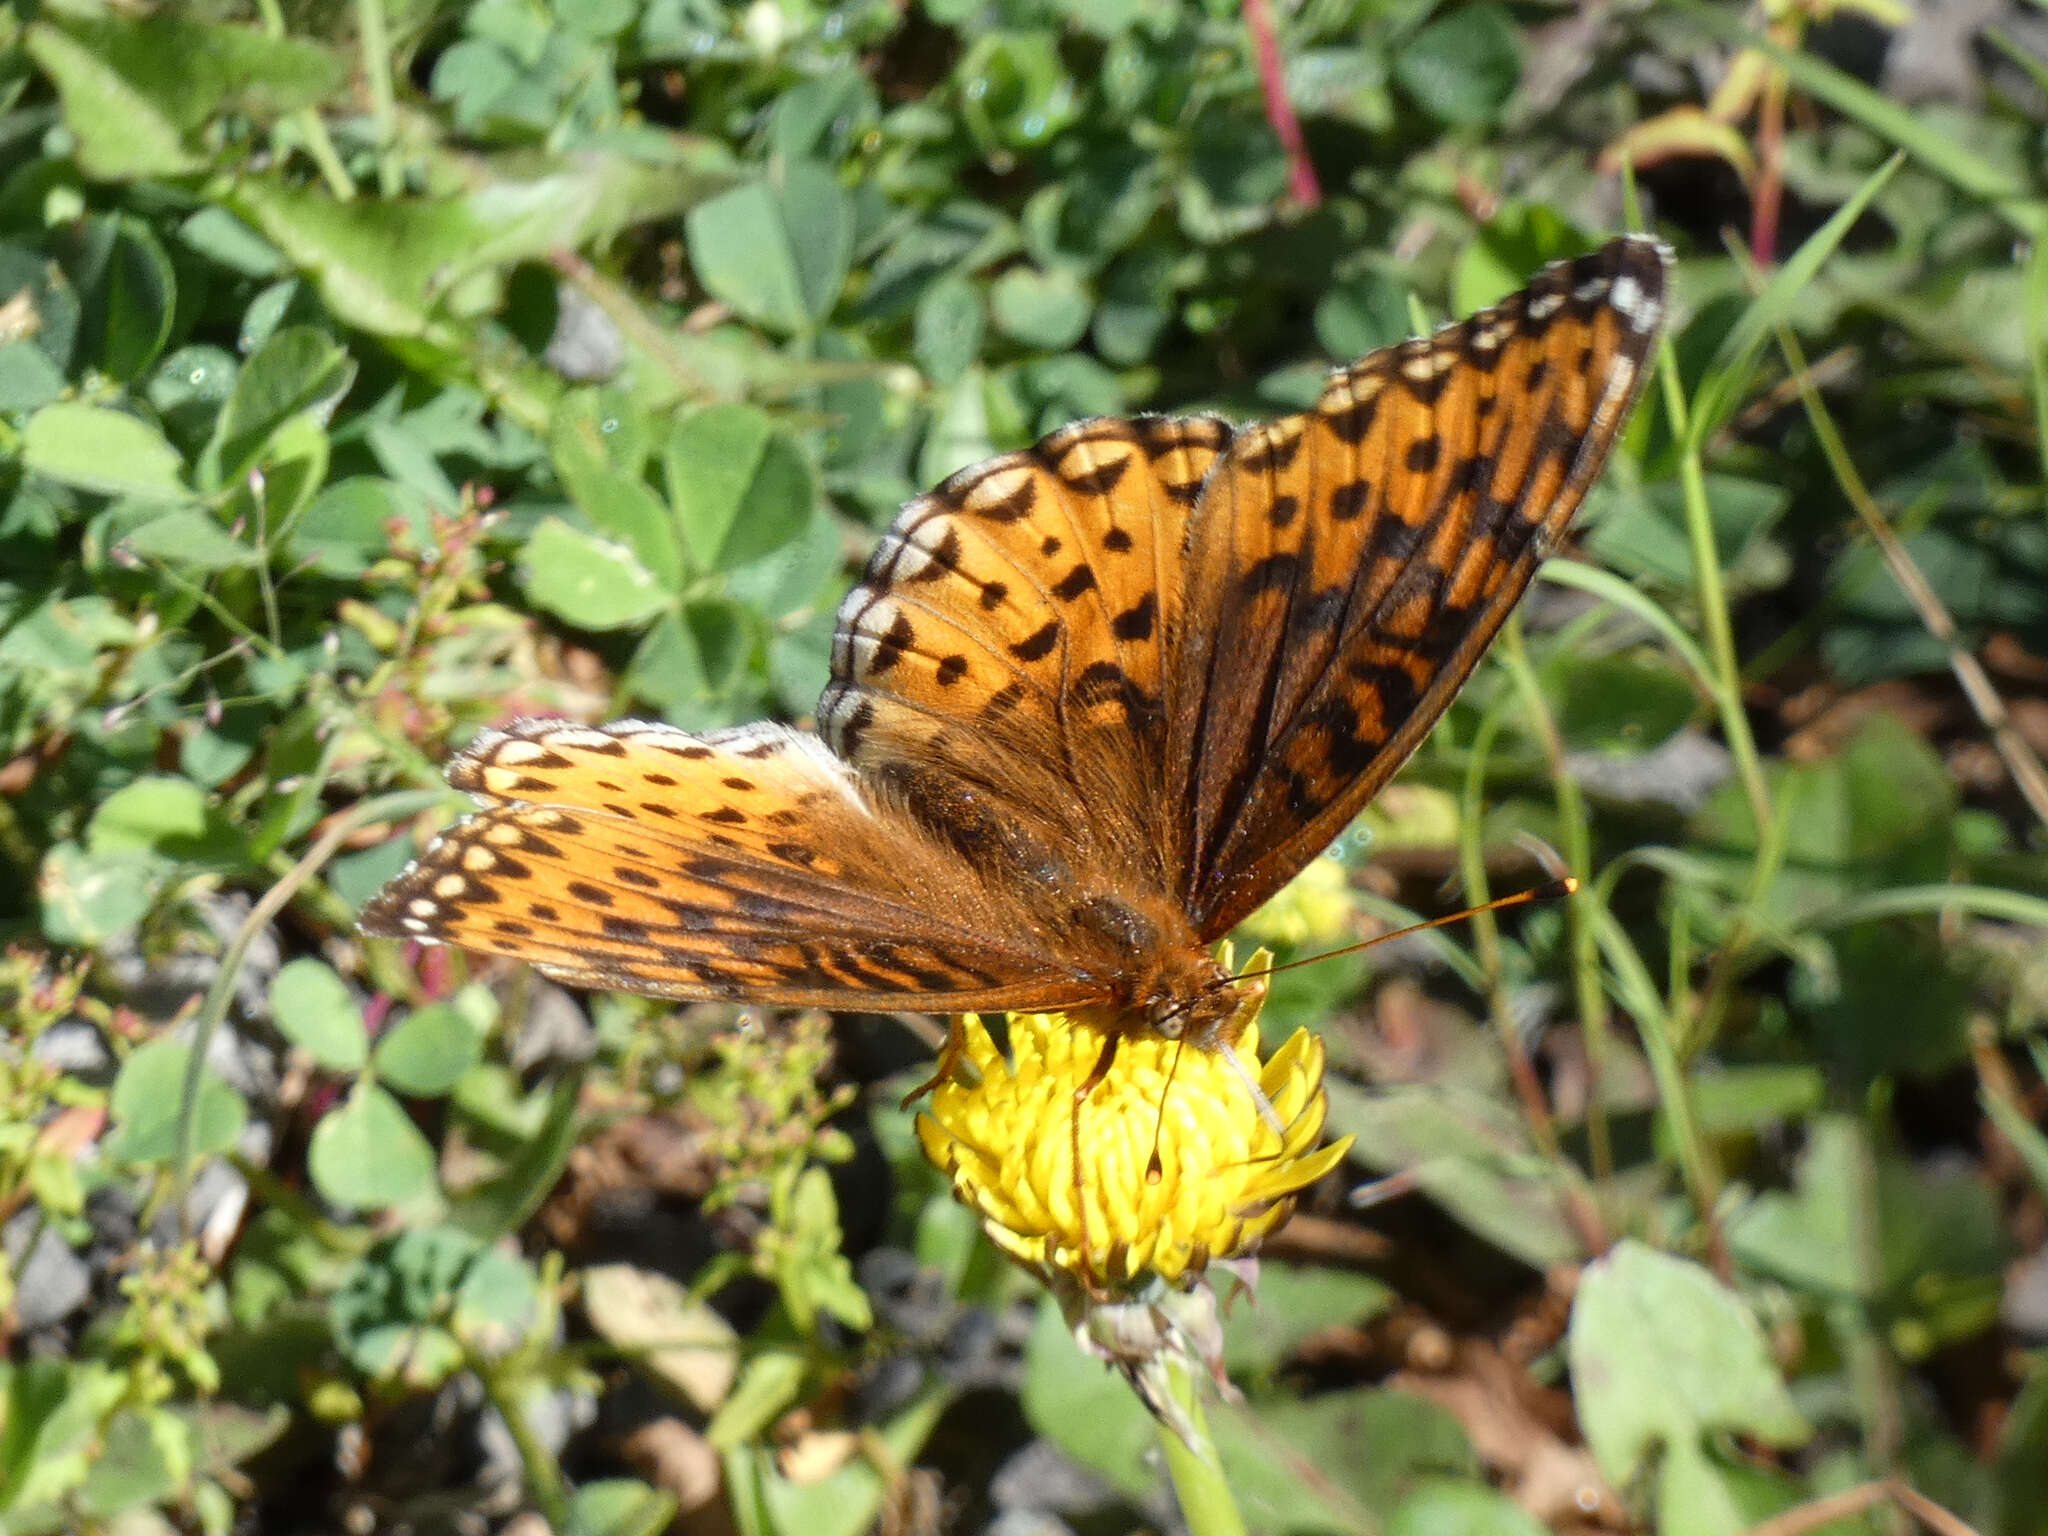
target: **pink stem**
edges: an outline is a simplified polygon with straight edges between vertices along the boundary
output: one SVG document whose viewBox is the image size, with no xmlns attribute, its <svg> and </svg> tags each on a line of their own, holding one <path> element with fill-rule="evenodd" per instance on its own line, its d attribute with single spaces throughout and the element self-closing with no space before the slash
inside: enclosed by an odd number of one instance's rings
<svg viewBox="0 0 2048 1536">
<path fill-rule="evenodd" d="M 1254 42 L 1266 114 L 1289 160 L 1290 190 L 1295 200 L 1306 209 L 1315 209 L 1321 202 L 1319 183 L 1309 159 L 1297 117 L 1286 94 L 1282 62 L 1267 0 L 1243 0 L 1244 15 Z"/>
</svg>

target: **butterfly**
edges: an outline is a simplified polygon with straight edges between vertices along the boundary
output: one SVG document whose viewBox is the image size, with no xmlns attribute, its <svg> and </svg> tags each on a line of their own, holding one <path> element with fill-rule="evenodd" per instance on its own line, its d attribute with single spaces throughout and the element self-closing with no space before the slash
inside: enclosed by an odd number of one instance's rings
<svg viewBox="0 0 2048 1536">
<path fill-rule="evenodd" d="M 1628 236 L 1545 272 L 1494 308 L 1336 371 L 1310 411 L 1243 427 L 1210 415 L 1087 419 L 960 473 L 905 506 L 837 613 L 831 672 L 811 731 L 769 722 L 698 733 L 632 719 L 598 727 L 532 718 L 480 734 L 447 775 L 483 806 L 443 833 L 362 912 L 364 931 L 517 958 L 573 986 L 765 1005 L 921 1012 L 1099 1010 L 1117 1026 L 1215 1048 L 1237 1004 L 1213 945 L 1321 852 L 1390 778 L 1442 714 L 1583 501 L 1638 399 L 1664 315 L 1668 251 L 1652 239 Z"/>
</svg>

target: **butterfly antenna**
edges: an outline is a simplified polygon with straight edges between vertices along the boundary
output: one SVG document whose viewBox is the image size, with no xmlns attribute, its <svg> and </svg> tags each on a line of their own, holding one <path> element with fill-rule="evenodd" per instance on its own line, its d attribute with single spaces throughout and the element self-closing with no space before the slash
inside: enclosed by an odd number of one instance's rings
<svg viewBox="0 0 2048 1536">
<path fill-rule="evenodd" d="M 1148 1185 L 1157 1185 L 1163 1176 L 1163 1166 L 1160 1154 L 1164 1120 L 1173 1085 L 1186 1043 L 1185 1035 L 1175 1040 L 1175 1050 L 1170 1064 L 1165 1086 L 1161 1094 L 1146 1175 Z"/>
<path fill-rule="evenodd" d="M 1478 914 L 1497 911 L 1532 903 L 1559 899 L 1575 893 L 1579 887 L 1577 878 L 1566 875 L 1533 887 L 1454 912 L 1422 921 L 1340 948 L 1259 970 L 1244 972 L 1226 979 L 1231 984 L 1260 978 L 1356 952 L 1421 932 L 1458 923 Z"/>
</svg>

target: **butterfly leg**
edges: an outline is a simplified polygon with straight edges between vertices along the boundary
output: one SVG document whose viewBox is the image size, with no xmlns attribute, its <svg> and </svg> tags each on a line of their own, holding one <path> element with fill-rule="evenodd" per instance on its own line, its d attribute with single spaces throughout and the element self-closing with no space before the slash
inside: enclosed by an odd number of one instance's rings
<svg viewBox="0 0 2048 1536">
<path fill-rule="evenodd" d="M 1074 1090 L 1070 1124 L 1072 1193 L 1075 1204 L 1076 1220 L 1081 1233 L 1081 1251 L 1078 1255 L 1083 1282 L 1091 1292 L 1100 1290 L 1093 1265 L 1092 1246 L 1088 1232 L 1088 1219 L 1081 1170 L 1081 1106 L 1109 1073 L 1116 1058 L 1121 1037 L 1119 1032 L 1110 1032 L 1089 1075 Z"/>
<path fill-rule="evenodd" d="M 899 1108 L 906 1109 L 950 1077 L 966 1053 L 966 1037 L 962 1015 L 949 1017 L 947 1038 L 938 1055 L 933 1073 L 905 1094 L 900 1102 Z"/>
</svg>

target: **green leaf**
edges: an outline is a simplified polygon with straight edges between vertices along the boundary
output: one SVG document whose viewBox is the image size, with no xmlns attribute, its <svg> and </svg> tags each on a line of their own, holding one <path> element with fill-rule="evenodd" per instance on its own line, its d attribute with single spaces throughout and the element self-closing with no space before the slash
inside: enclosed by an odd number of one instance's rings
<svg viewBox="0 0 2048 1536">
<path fill-rule="evenodd" d="M 81 288 L 80 343 L 108 375 L 127 384 L 136 381 L 153 365 L 170 335 L 177 299 L 172 264 L 149 226 L 129 216 L 90 220 L 81 259 L 72 264 L 72 276 Z"/>
<path fill-rule="evenodd" d="M 90 1518 L 106 1519 L 173 1496 L 184 1480 L 181 1466 L 188 1466 L 192 1458 L 188 1429 L 181 1421 L 160 1410 L 130 1409 L 117 1413 L 105 1427 L 102 1441 L 78 1498 L 78 1508 Z"/>
<path fill-rule="evenodd" d="M 25 340 L 0 345 L 0 411 L 15 412 L 32 411 L 57 399 L 67 386 L 64 374 L 41 347 Z"/>
<path fill-rule="evenodd" d="M 674 518 L 641 478 L 646 437 L 623 405 L 596 391 L 572 395 L 557 413 L 550 439 L 550 453 L 565 490 L 599 532 L 628 544 L 641 564 L 667 592 L 680 593 L 684 583 L 683 561 Z"/>
<path fill-rule="evenodd" d="M 451 1003 L 436 1003 L 415 1010 L 379 1040 L 373 1057 L 376 1076 L 404 1094 L 419 1097 L 442 1097 L 481 1058 L 483 1041 L 480 1031 L 463 1012 Z"/>
<path fill-rule="evenodd" d="M 1352 1388 L 1299 1399 L 1266 1398 L 1256 1405 L 1221 1405 L 1210 1417 L 1217 1447 L 1232 1489 L 1254 1530 L 1350 1532 L 1370 1527 L 1372 1511 L 1385 1509 L 1420 1482 L 1446 1476 L 1475 1477 L 1481 1467 L 1466 1432 L 1448 1410 L 1420 1396 L 1398 1391 Z M 1372 1446 L 1372 1455 L 1357 1455 L 1357 1446 Z"/>
<path fill-rule="evenodd" d="M 141 777 L 109 796 L 94 813 L 85 834 L 88 848 L 96 854 L 144 850 L 172 860 L 220 864 L 237 862 L 246 849 L 240 832 L 210 807 L 205 791 L 186 779 L 164 776 Z"/>
<path fill-rule="evenodd" d="M 336 1342 L 355 1368 L 376 1377 L 400 1376 L 407 1385 L 430 1389 L 463 1364 L 462 1346 L 439 1324 L 455 1312 L 461 1287 L 481 1248 L 476 1238 L 447 1225 L 405 1230 L 359 1257 L 334 1290 L 326 1313 Z"/>
<path fill-rule="evenodd" d="M 771 1205 L 772 1216 L 784 1239 L 776 1248 L 773 1276 L 794 1325 L 805 1333 L 813 1332 L 821 1313 L 832 1316 L 849 1328 L 862 1331 L 872 1326 L 873 1318 L 866 1294 L 858 1287 L 845 1254 L 836 1201 L 829 1178 L 822 1168 L 811 1165 L 778 1183 Z"/>
<path fill-rule="evenodd" d="M 1643 650 L 1599 655 L 1559 653 L 1543 670 L 1543 680 L 1554 705 L 1558 729 L 1568 750 L 1637 755 L 1653 751 L 1686 725 L 1703 706 L 1690 679 L 1660 656 Z"/>
<path fill-rule="evenodd" d="M 576 530 L 555 516 L 542 520 L 520 553 L 521 588 L 535 605 L 580 628 L 599 632 L 634 627 L 668 606 L 671 597 L 625 545 Z"/>
<path fill-rule="evenodd" d="M 488 181 L 463 195 L 341 204 L 319 189 L 272 178 L 245 177 L 227 194 L 227 204 L 315 282 L 323 300 L 338 319 L 381 336 L 433 338 L 453 347 L 460 338 L 441 318 L 445 298 L 470 275 L 598 240 L 627 225 L 672 215 L 731 180 L 720 151 L 678 137 L 664 141 L 665 157 L 645 161 L 593 151 L 579 156 L 573 168 L 527 180 Z"/>
<path fill-rule="evenodd" d="M 323 1197 L 338 1206 L 349 1209 L 378 1209 L 411 1202 L 434 1190 L 436 1162 L 434 1149 L 391 1095 L 371 1082 L 359 1082 L 342 1106 L 326 1115 L 313 1132 L 307 1154 L 308 1172 Z"/>
<path fill-rule="evenodd" d="M 1393 1511 L 1386 1521 L 1385 1536 L 1545 1536 L 1550 1529 L 1507 1496 L 1491 1488 L 1470 1482 L 1447 1480 L 1422 1482 Z"/>
<path fill-rule="evenodd" d="M 358 1071 L 368 1058 L 368 1038 L 361 1011 L 338 974 L 325 963 L 307 956 L 285 964 L 271 984 L 270 997 L 273 1021 L 281 1034 L 308 1053 L 323 1069 L 346 1073 Z"/>
<path fill-rule="evenodd" d="M 50 24 L 38 22 L 22 37 L 27 53 L 55 86 L 69 126 L 77 139 L 76 155 L 81 169 L 94 178 L 114 181 L 182 175 L 202 168 L 205 161 L 188 147 L 175 119 L 146 80 L 141 87 L 125 75 L 105 49 Z"/>
<path fill-rule="evenodd" d="M 125 412 L 80 402 L 58 402 L 39 409 L 23 428 L 22 461 L 31 469 L 69 485 L 102 494 L 148 496 L 183 499 L 188 495 L 179 476 L 183 458 L 155 427 Z"/>
<path fill-rule="evenodd" d="M 1048 31 L 985 32 L 962 57 L 954 72 L 964 122 L 984 149 L 1035 151 L 1075 122 L 1080 110 L 1080 93 L 1061 56 L 1055 36 Z"/>
<path fill-rule="evenodd" d="M 1064 268 L 1046 272 L 1020 266 L 1006 270 L 991 288 L 990 301 L 996 326 L 1006 334 L 1028 346 L 1051 352 L 1065 351 L 1085 335 L 1093 300 L 1082 280 Z"/>
<path fill-rule="evenodd" d="M 739 187 L 692 208 L 685 223 L 691 263 L 704 287 L 745 319 L 774 331 L 810 331 L 833 310 L 846 279 L 853 251 L 854 223 L 851 201 L 829 167 L 798 160 L 780 175 Z"/>
<path fill-rule="evenodd" d="M 634 1479 L 601 1479 L 580 1485 L 572 1496 L 564 1536 L 657 1536 L 670 1527 L 678 1508 L 675 1498 Z"/>
<path fill-rule="evenodd" d="M 770 1423 L 796 1401 L 806 1372 L 803 1356 L 795 1351 L 769 1348 L 753 1354 L 746 1363 L 735 1390 L 730 1392 L 706 1429 L 706 1437 L 715 1448 L 730 1452 L 755 1439 Z"/>
<path fill-rule="evenodd" d="M 228 109 L 265 121 L 320 102 L 339 86 L 345 72 L 339 60 L 317 45 L 248 27 L 189 20 L 168 9 L 141 19 L 108 12 L 97 16 L 66 16 L 45 11 L 25 39 L 31 55 L 51 76 L 63 104 L 67 126 L 78 136 L 80 161 L 90 174 L 110 179 L 177 174 L 200 164 L 183 139 Z"/>
<path fill-rule="evenodd" d="M 735 1519 L 745 1536 L 800 1532 L 805 1536 L 857 1536 L 871 1528 L 893 1486 L 879 1468 L 914 1465 L 950 1399 L 944 1388 L 929 1388 L 890 1418 L 867 1430 L 878 1437 L 877 1455 L 857 1455 L 820 1480 L 800 1483 L 781 1475 L 772 1452 L 750 1442 L 729 1448 L 726 1460 L 726 1484 Z"/>
<path fill-rule="evenodd" d="M 1392 1307 L 1395 1293 L 1371 1276 L 1262 1260 L 1251 1305 L 1235 1307 L 1225 1337 L 1225 1364 L 1232 1374 L 1270 1375 L 1309 1337 L 1327 1328 L 1362 1324 Z"/>
<path fill-rule="evenodd" d="M 38 872 L 39 917 L 44 935 L 53 942 L 95 950 L 138 924 L 149 911 L 160 892 L 162 862 L 150 854 L 133 850 L 109 853 L 89 853 L 73 842 L 59 842 L 50 849 Z"/>
<path fill-rule="evenodd" d="M 702 569 L 723 570 L 760 558 L 795 538 L 812 520 L 818 495 L 815 475 L 802 448 L 756 407 L 735 404 L 709 407 L 677 421 L 664 447 L 663 460 L 670 502 L 693 563 Z"/>
<path fill-rule="evenodd" d="M 1614 1487 L 1628 1486 L 1659 1457 L 1659 1529 L 1675 1533 L 1733 1533 L 1749 1523 L 1707 1454 L 1708 1437 L 1733 1432 L 1784 1449 L 1803 1443 L 1811 1432 L 1779 1377 L 1762 1330 L 1747 1307 L 1701 1267 L 1627 1239 L 1584 1270 L 1573 1308 L 1567 1347 L 1580 1424 L 1600 1469 Z"/>
<path fill-rule="evenodd" d="M 501 1357 L 517 1346 L 540 1313 L 538 1280 L 532 1266 L 522 1255 L 487 1246 L 476 1253 L 467 1266 L 455 1294 L 454 1320 L 462 1336 L 484 1354 Z"/>
<path fill-rule="evenodd" d="M 130 1389 L 130 1377 L 94 1360 L 26 1359 L 0 1362 L 0 1407 L 6 1415 L 0 1423 L 0 1512 L 9 1513 L 52 1505 L 77 1489 L 90 1473 L 105 1420 Z"/>
<path fill-rule="evenodd" d="M 109 1108 L 114 1130 L 103 1149 L 110 1162 L 167 1164 L 176 1156 L 178 1123 L 191 1047 L 183 1041 L 160 1037 L 134 1052 L 123 1065 L 114 1085 Z M 208 1072 L 202 1076 L 192 1119 L 191 1153 L 201 1158 L 232 1149 L 247 1122 L 246 1104 L 234 1089 Z"/>
<path fill-rule="evenodd" d="M 1393 79 L 1419 107 L 1442 123 L 1458 126 L 1484 125 L 1498 116 L 1519 82 L 1521 69 L 1519 34 L 1512 18 L 1502 6 L 1487 1 L 1449 9 L 1406 41 L 1393 54 Z"/>
<path fill-rule="evenodd" d="M 290 326 L 274 332 L 242 366 L 231 394 L 218 417 L 201 469 L 203 483 L 212 489 L 237 481 L 259 462 L 270 439 L 285 423 L 305 411 L 327 412 L 347 390 L 357 369 L 347 352 L 323 332 L 311 326 Z"/>
<path fill-rule="evenodd" d="M 957 381 L 979 353 L 983 332 L 983 307 L 976 286 L 965 277 L 954 273 L 931 285 L 919 299 L 913 324 L 913 352 L 928 377 L 936 384 L 949 385 Z"/>
<path fill-rule="evenodd" d="M 118 540 L 118 548 L 139 559 L 159 561 L 174 568 L 211 572 L 256 566 L 260 560 L 258 552 L 229 533 L 211 513 L 195 508 L 173 508 L 131 529 Z"/>
<path fill-rule="evenodd" d="M 1538 1270 L 1576 1261 L 1584 1255 L 1578 1236 L 1564 1212 L 1563 1195 L 1553 1171 L 1529 1145 L 1519 1118 L 1500 1104 L 1470 1089 L 1411 1086 L 1389 1087 L 1369 1095 L 1334 1078 L 1328 1082 L 1330 1133 L 1359 1137 L 1353 1156 L 1384 1172 L 1413 1171 L 1420 1188 L 1470 1229 Z"/>
<path fill-rule="evenodd" d="M 420 497 L 396 482 L 373 476 L 357 476 L 331 482 L 290 528 L 286 540 L 294 558 L 321 575 L 342 579 L 357 578 L 390 550 L 394 523 L 417 534 L 425 532 L 426 510 Z"/>
</svg>

